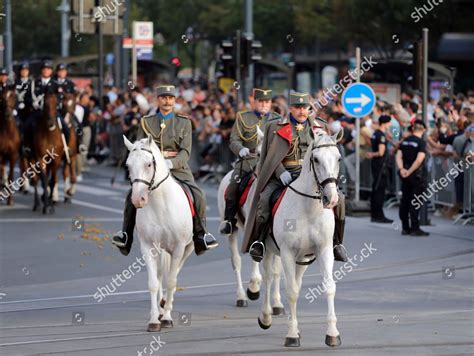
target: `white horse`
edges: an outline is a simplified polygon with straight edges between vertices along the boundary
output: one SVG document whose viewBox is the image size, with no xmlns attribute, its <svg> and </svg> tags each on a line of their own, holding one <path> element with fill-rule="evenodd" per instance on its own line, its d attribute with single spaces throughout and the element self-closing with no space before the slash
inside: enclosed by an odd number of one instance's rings
<svg viewBox="0 0 474 356">
<path fill-rule="evenodd" d="M 136 225 L 140 246 L 148 270 L 148 286 L 151 296 L 151 307 L 148 331 L 157 332 L 164 328 L 173 327 L 171 313 L 173 306 L 173 300 L 177 284 L 177 276 L 184 263 L 194 249 L 193 241 L 192 216 L 188 200 L 182 188 L 173 178 L 162 154 L 151 137 L 137 141 L 132 144 L 124 135 L 124 142 L 130 152 L 126 163 L 130 173 L 130 179 L 132 183 L 132 203 L 137 208 Z M 163 275 L 167 275 L 167 294 L 166 301 L 162 300 L 163 294 L 162 281 Z"/>
<path fill-rule="evenodd" d="M 272 320 L 270 302 L 270 295 L 271 275 L 265 272 L 272 269 L 272 261 L 275 255 L 280 255 L 286 280 L 286 294 L 290 309 L 289 329 L 285 342 L 285 346 L 292 347 L 300 347 L 300 335 L 296 313 L 297 309 L 297 301 L 301 287 L 303 275 L 308 266 L 296 264 L 305 260 L 318 258 L 325 285 L 327 289 L 328 314 L 327 319 L 328 325 L 325 342 L 329 346 L 339 346 L 341 341 L 339 332 L 336 327 L 336 318 L 334 306 L 334 300 L 336 287 L 332 275 L 334 259 L 333 250 L 334 217 L 332 208 L 338 203 L 337 180 L 339 169 L 340 154 L 336 146 L 336 135 L 330 136 L 319 128 L 315 132 L 315 139 L 311 144 L 305 156 L 300 175 L 288 188 L 275 215 L 273 225 L 273 233 L 277 246 L 271 237 L 267 239 L 265 256 L 263 260 L 265 293 L 261 313 L 258 319 L 259 325 L 264 329 L 268 329 L 271 325 Z M 295 226 L 288 232 L 287 224 L 290 220 Z"/>
<path fill-rule="evenodd" d="M 245 220 L 248 215 L 255 191 L 256 179 L 250 189 L 245 203 L 241 209 L 241 213 L 237 217 L 237 224 L 238 230 L 231 233 L 228 237 L 231 256 L 231 263 L 237 278 L 237 298 L 236 307 L 248 307 L 248 301 L 247 296 L 251 300 L 258 300 L 260 293 L 260 288 L 262 280 L 262 276 L 259 269 L 259 263 L 252 260 L 252 270 L 248 288 L 246 294 L 243 285 L 241 271 L 241 257 L 238 244 L 238 231 L 244 231 L 245 224 Z M 272 274 L 274 278 L 273 307 L 273 315 L 280 315 L 284 314 L 284 307 L 281 301 L 280 290 L 281 264 L 279 256 L 275 256 Z M 218 189 L 218 208 L 222 222 L 224 220 L 225 200 L 224 194 L 229 184 L 233 171 L 228 172 L 221 182 Z M 257 154 L 260 154 L 264 134 L 257 126 Z"/>
</svg>

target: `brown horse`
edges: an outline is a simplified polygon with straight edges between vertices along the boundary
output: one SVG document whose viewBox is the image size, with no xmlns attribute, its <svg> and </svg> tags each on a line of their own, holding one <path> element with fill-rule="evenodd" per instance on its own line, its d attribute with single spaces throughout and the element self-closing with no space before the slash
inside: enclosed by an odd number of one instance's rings
<svg viewBox="0 0 474 356">
<path fill-rule="evenodd" d="M 6 89 L 1 92 L 0 99 L 0 181 L 3 181 L 5 177 L 5 168 L 8 161 L 10 165 L 8 178 L 8 182 L 13 182 L 14 174 L 14 168 L 19 156 L 20 148 L 20 134 L 15 120 L 14 113 L 16 98 L 15 90 L 10 89 Z M 7 205 L 13 205 L 13 194 L 9 194 L 7 200 Z"/>
<path fill-rule="evenodd" d="M 35 118 L 35 123 L 34 134 L 32 140 L 32 163 L 39 171 L 39 177 L 41 180 L 43 190 L 42 201 L 44 214 L 54 212 L 53 202 L 58 200 L 58 185 L 57 174 L 64 152 L 64 147 L 57 119 L 58 112 L 57 107 L 57 96 L 53 93 L 46 93 L 44 99 L 44 103 L 43 112 Z M 37 187 L 38 179 L 38 175 L 34 175 L 32 180 L 35 194 L 33 211 L 39 210 L 40 204 Z"/>
<path fill-rule="evenodd" d="M 74 125 L 74 114 L 76 103 L 75 95 L 71 93 L 65 93 L 63 99 L 63 106 L 62 115 L 64 115 L 64 120 L 68 126 L 69 130 L 68 155 L 64 154 L 64 166 L 63 170 L 64 186 L 64 202 L 70 202 L 75 192 L 77 179 L 77 173 L 76 171 L 77 167 L 78 139 Z"/>
</svg>

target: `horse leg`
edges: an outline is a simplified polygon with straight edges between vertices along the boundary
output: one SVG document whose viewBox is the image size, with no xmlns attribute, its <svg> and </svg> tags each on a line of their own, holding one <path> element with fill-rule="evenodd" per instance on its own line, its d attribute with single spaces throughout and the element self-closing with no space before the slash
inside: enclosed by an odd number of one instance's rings
<svg viewBox="0 0 474 356">
<path fill-rule="evenodd" d="M 40 205 L 40 201 L 38 193 L 38 179 L 37 175 L 34 175 L 32 178 L 32 182 L 34 189 L 34 202 L 33 211 L 37 211 L 39 209 Z M 41 175 L 41 172 L 40 173 Z"/>
<path fill-rule="evenodd" d="M 265 290 L 264 297 L 262 305 L 261 314 L 258 319 L 259 326 L 263 329 L 267 329 L 271 326 L 272 320 L 272 310 L 270 302 L 271 289 L 273 278 L 273 271 L 272 267 L 273 259 L 273 253 L 267 250 L 263 260 L 263 281 L 265 286 Z"/>
<path fill-rule="evenodd" d="M 273 304 L 272 310 L 274 316 L 284 315 L 285 313 L 284 306 L 281 301 L 280 289 L 281 275 L 282 266 L 281 265 L 281 259 L 279 256 L 275 255 L 273 263 L 273 296 L 272 294 Z"/>
<path fill-rule="evenodd" d="M 65 162 L 63 168 L 64 191 L 64 201 L 65 203 L 70 201 L 70 197 L 68 193 L 71 183 L 69 173 L 70 175 L 70 168 L 71 168 L 70 164 L 69 164 Z"/>
<path fill-rule="evenodd" d="M 298 323 L 296 314 L 297 308 L 297 302 L 299 293 L 298 284 L 296 278 L 296 262 L 294 257 L 290 251 L 284 251 L 282 248 L 281 253 L 282 262 L 285 275 L 286 287 L 286 294 L 290 310 L 290 315 L 288 319 L 288 325 L 289 329 L 286 338 L 284 346 L 289 347 L 300 347 L 300 336 L 298 330 Z"/>
<path fill-rule="evenodd" d="M 57 175 L 58 169 L 59 171 L 61 161 L 60 160 L 58 161 L 54 160 L 51 167 L 51 176 L 50 181 L 51 195 L 52 205 L 56 204 L 59 200 L 58 180 Z M 50 212 L 54 212 L 54 208 L 53 211 Z"/>
<path fill-rule="evenodd" d="M 241 272 L 241 257 L 239 252 L 238 243 L 238 236 L 234 231 L 228 238 L 229 242 L 229 246 L 231 254 L 231 261 L 232 267 L 236 275 L 237 279 L 237 298 L 236 307 L 248 307 L 248 301 L 243 286 Z"/>
<path fill-rule="evenodd" d="M 8 178 L 9 182 L 13 182 L 14 176 L 14 170 L 17 158 L 16 154 L 15 156 L 10 157 L 10 165 L 9 176 Z M 7 200 L 7 205 L 13 205 L 13 194 L 10 194 Z M 21 189 L 21 187 L 18 188 Z"/>
<path fill-rule="evenodd" d="M 336 289 L 336 285 L 333 279 L 333 271 L 334 257 L 332 247 L 332 245 L 323 249 L 319 259 L 320 268 L 323 276 L 323 282 L 325 285 L 328 307 L 328 312 L 327 319 L 328 325 L 325 342 L 329 346 L 334 347 L 341 345 L 341 340 L 339 332 L 336 326 L 337 320 L 334 303 Z"/>
<path fill-rule="evenodd" d="M 42 199 L 43 207 L 42 211 L 44 215 L 48 212 L 49 208 L 49 201 L 48 182 L 48 178 L 46 173 L 46 169 L 42 167 L 40 170 L 40 175 L 41 183 L 43 191 L 41 201 Z"/>
<path fill-rule="evenodd" d="M 174 295 L 177 285 L 177 276 L 179 269 L 181 263 L 184 255 L 185 250 L 185 246 L 182 244 L 178 244 L 171 255 L 171 259 L 170 268 L 167 280 L 167 294 L 166 301 L 164 306 L 164 310 L 163 317 L 161 320 L 162 327 L 167 328 L 173 328 L 173 323 L 171 313 L 173 307 Z"/>
<path fill-rule="evenodd" d="M 19 160 L 20 166 L 20 170 L 22 173 L 23 175 L 28 169 L 28 163 L 26 159 L 22 157 L 20 157 L 20 162 Z M 25 194 L 27 194 L 30 188 L 30 182 L 29 178 L 26 177 L 26 178 L 22 187 L 21 191 Z"/>
<path fill-rule="evenodd" d="M 71 186 L 68 192 L 68 196 L 69 195 L 71 199 L 74 194 L 75 194 L 76 188 L 77 179 L 76 168 L 77 155 L 73 155 L 75 156 L 71 157 L 70 172 L 70 178 Z"/>
<path fill-rule="evenodd" d="M 149 287 L 151 301 L 150 318 L 147 329 L 148 332 L 159 332 L 161 329 L 159 318 L 158 301 L 158 292 L 160 288 L 160 281 L 157 274 L 158 264 L 157 257 L 151 254 L 152 248 L 147 246 L 142 242 L 141 249 L 144 257 L 147 270 L 148 274 L 148 289 Z"/>
<path fill-rule="evenodd" d="M 262 281 L 262 277 L 259 270 L 259 263 L 252 260 L 252 270 L 248 288 L 247 289 L 247 295 L 250 300 L 256 300 L 259 298 L 260 294 L 260 286 Z"/>
</svg>

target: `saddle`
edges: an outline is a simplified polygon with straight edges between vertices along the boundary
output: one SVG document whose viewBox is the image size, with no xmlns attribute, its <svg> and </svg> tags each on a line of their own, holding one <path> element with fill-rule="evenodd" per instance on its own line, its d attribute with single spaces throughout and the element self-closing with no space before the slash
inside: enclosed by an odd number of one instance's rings
<svg viewBox="0 0 474 356">
<path fill-rule="evenodd" d="M 189 187 L 189 186 L 182 182 L 178 182 L 179 186 L 180 185 L 184 192 L 187 198 L 191 211 L 191 212 L 193 219 L 196 214 L 196 212 L 194 206 L 194 198 L 191 190 Z"/>
<path fill-rule="evenodd" d="M 272 214 L 272 218 L 274 217 L 283 197 L 286 192 L 287 188 L 288 187 L 281 186 L 283 187 L 278 188 L 274 191 L 270 197 L 269 203 Z"/>
<path fill-rule="evenodd" d="M 254 177 L 253 172 L 249 172 L 249 173 L 242 177 L 241 181 L 239 184 L 238 190 L 239 202 L 239 208 L 243 206 L 245 203 L 248 197 L 249 192 L 252 185 L 255 180 L 255 175 Z M 226 190 L 223 197 L 227 198 L 227 187 Z"/>
</svg>

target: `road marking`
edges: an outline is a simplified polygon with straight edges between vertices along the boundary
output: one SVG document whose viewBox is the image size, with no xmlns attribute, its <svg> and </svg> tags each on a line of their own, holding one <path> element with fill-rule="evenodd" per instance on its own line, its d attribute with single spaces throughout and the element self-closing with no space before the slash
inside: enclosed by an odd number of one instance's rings
<svg viewBox="0 0 474 356">
<path fill-rule="evenodd" d="M 121 215 L 123 214 L 123 210 L 119 209 L 116 209 L 91 203 L 79 200 L 78 200 L 75 198 L 73 198 L 73 204 L 92 208 L 105 211 L 116 213 Z"/>
</svg>

